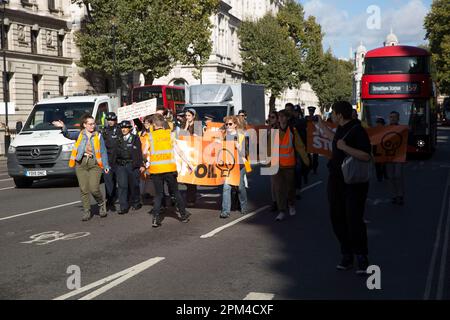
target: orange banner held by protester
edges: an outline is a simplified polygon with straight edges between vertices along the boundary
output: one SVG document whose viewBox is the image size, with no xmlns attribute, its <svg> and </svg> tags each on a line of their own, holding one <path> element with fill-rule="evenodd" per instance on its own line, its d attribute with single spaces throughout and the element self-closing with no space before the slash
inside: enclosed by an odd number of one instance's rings
<svg viewBox="0 0 450 320">
<path fill-rule="evenodd" d="M 239 186 L 240 182 L 240 170 L 238 153 L 235 147 L 235 141 L 213 141 L 199 137 L 183 137 L 177 140 L 177 144 L 186 157 L 189 162 L 192 166 L 194 170 L 190 171 L 186 163 L 177 155 L 178 182 L 206 186 L 218 186 L 227 183 L 234 186 Z"/>
<path fill-rule="evenodd" d="M 372 153 L 376 163 L 391 162 L 405 162 L 406 158 L 408 134 L 408 126 L 402 125 L 390 126 L 366 128 L 373 149 Z M 320 154 L 330 158 L 332 151 L 332 142 L 324 136 L 322 130 L 319 129 L 318 125 L 312 122 L 308 122 L 307 130 L 307 152 Z M 336 130 L 336 125 L 329 123 L 325 123 L 329 128 L 334 131 Z"/>
</svg>

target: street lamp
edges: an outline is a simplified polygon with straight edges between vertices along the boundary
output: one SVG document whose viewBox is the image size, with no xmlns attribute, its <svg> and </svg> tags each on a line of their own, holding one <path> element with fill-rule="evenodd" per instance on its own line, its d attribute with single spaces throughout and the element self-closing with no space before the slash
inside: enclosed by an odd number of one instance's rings
<svg viewBox="0 0 450 320">
<path fill-rule="evenodd" d="M 6 89 L 8 85 L 7 80 L 6 61 L 5 36 L 6 32 L 5 31 L 5 27 L 4 23 L 5 19 L 6 4 L 9 3 L 9 0 L 0 0 L 0 2 L 3 6 L 2 19 L 1 26 L 1 43 L 3 54 L 3 71 L 2 75 L 3 81 L 3 93 L 5 108 L 5 135 L 4 139 L 5 147 L 5 153 L 6 155 L 9 148 L 10 142 L 10 135 L 8 123 L 8 98 Z"/>
</svg>

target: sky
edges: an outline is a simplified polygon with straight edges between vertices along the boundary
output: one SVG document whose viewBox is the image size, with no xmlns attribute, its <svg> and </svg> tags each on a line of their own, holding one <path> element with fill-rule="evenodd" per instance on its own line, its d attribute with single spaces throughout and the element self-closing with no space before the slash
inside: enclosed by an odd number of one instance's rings
<svg viewBox="0 0 450 320">
<path fill-rule="evenodd" d="M 306 16 L 313 15 L 321 25 L 324 36 L 323 43 L 324 51 L 331 47 L 334 56 L 343 59 L 350 59 L 350 47 L 354 52 L 362 40 L 364 46 L 369 50 L 383 46 L 383 43 L 391 28 L 401 44 L 406 45 L 415 45 L 426 44 L 423 22 L 431 7 L 432 0 L 298 0 L 304 7 Z"/>
</svg>

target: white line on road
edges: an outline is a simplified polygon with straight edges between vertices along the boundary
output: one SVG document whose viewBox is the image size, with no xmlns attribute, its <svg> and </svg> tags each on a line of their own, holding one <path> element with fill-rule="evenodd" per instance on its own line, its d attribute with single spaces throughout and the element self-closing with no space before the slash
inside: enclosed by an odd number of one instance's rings
<svg viewBox="0 0 450 320">
<path fill-rule="evenodd" d="M 51 207 L 37 210 L 32 211 L 15 215 L 2 218 L 0 218 L 0 221 L 5 220 L 12 219 L 18 217 L 40 212 L 50 210 L 68 206 L 79 203 L 81 203 L 81 201 L 75 201 L 73 202 L 72 202 L 64 204 Z"/>
<path fill-rule="evenodd" d="M 243 216 L 223 226 L 219 227 L 208 233 L 199 237 L 203 239 L 212 237 L 218 233 L 242 221 L 249 218 L 266 209 L 270 207 L 271 206 L 267 205 L 258 209 L 257 210 Z M 315 183 L 300 190 L 303 192 L 322 183 L 322 181 L 319 181 Z"/>
<path fill-rule="evenodd" d="M 10 178 L 7 178 L 9 179 L 0 179 L 0 182 L 6 181 L 10 181 L 14 179 Z"/>
<path fill-rule="evenodd" d="M 0 188 L 0 191 L 12 189 L 16 188 L 14 187 L 8 187 L 4 188 Z"/>
<path fill-rule="evenodd" d="M 110 283 L 98 289 L 87 295 L 80 298 L 79 300 L 88 300 L 92 299 L 116 286 L 130 278 L 140 273 L 150 267 L 165 259 L 164 257 L 155 257 L 136 265 L 102 279 L 90 284 L 53 299 L 54 300 L 65 300 L 71 297 L 76 296 L 82 293 L 90 290 L 96 287 L 101 286 L 109 282 Z"/>
<path fill-rule="evenodd" d="M 445 212 L 445 207 L 449 189 L 450 183 L 450 170 L 448 173 L 446 185 L 442 202 L 441 211 L 437 228 L 436 233 L 436 239 L 433 248 L 432 258 L 431 259 L 428 274 L 424 295 L 423 299 L 428 301 L 431 297 L 431 293 L 434 275 L 435 267 L 436 267 L 438 251 L 441 240 L 441 233 L 442 225 L 444 220 Z"/>
<path fill-rule="evenodd" d="M 275 295 L 270 293 L 265 293 L 251 292 L 242 300 L 273 300 L 273 299 Z"/>
</svg>

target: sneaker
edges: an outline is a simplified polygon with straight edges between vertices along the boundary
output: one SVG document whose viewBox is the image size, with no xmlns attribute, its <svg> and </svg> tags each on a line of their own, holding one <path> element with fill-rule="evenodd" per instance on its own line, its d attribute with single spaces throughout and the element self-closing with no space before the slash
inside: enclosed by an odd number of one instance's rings
<svg viewBox="0 0 450 320">
<path fill-rule="evenodd" d="M 248 213 L 248 211 L 244 209 L 245 210 L 241 210 L 241 215 L 247 215 Z"/>
<path fill-rule="evenodd" d="M 271 206 L 271 210 L 272 212 L 276 212 L 278 210 L 277 205 L 276 201 L 275 203 L 274 201 Z"/>
<path fill-rule="evenodd" d="M 153 217 L 152 222 L 152 226 L 153 228 L 157 228 L 161 226 L 161 224 L 159 220 L 159 218 L 155 217 Z"/>
<path fill-rule="evenodd" d="M 99 213 L 100 217 L 104 218 L 105 217 L 107 216 L 106 202 L 102 202 L 104 203 L 99 204 Z"/>
<path fill-rule="evenodd" d="M 341 270 L 348 270 L 352 268 L 353 268 L 353 255 L 343 255 L 341 262 L 336 266 L 336 269 Z"/>
<path fill-rule="evenodd" d="M 114 204 L 110 205 L 112 204 L 106 206 L 107 211 L 116 212 L 116 208 Z"/>
<path fill-rule="evenodd" d="M 139 203 L 138 205 L 134 206 L 132 206 L 132 210 L 136 211 L 142 208 L 142 204 Z"/>
<path fill-rule="evenodd" d="M 230 217 L 230 214 L 228 213 L 221 213 L 220 216 L 220 218 L 225 219 Z"/>
<path fill-rule="evenodd" d="M 369 265 L 369 262 L 367 256 L 363 255 L 357 255 L 357 269 L 356 274 L 361 275 L 367 275 L 367 269 Z"/>
<path fill-rule="evenodd" d="M 282 221 L 285 217 L 285 213 L 283 212 L 281 212 L 277 215 L 276 220 L 277 221 Z"/>
<path fill-rule="evenodd" d="M 92 217 L 91 213 L 88 209 L 87 211 L 85 211 L 82 217 L 82 221 L 84 222 L 90 220 Z"/>
<path fill-rule="evenodd" d="M 127 214 L 129 211 L 129 209 L 122 209 L 117 213 L 120 215 Z"/>
<path fill-rule="evenodd" d="M 296 214 L 296 210 L 295 206 L 289 206 L 289 215 L 291 216 L 295 216 Z"/>
<path fill-rule="evenodd" d="M 189 222 L 191 214 L 187 212 L 183 213 L 185 214 L 181 214 L 180 219 L 181 222 L 185 223 Z"/>
</svg>

